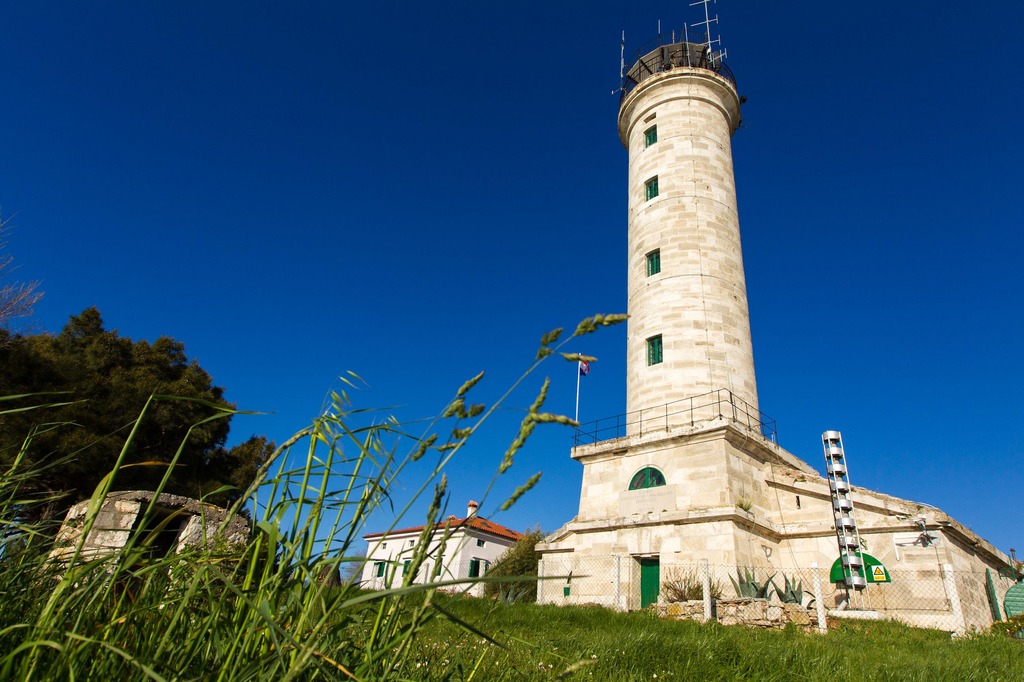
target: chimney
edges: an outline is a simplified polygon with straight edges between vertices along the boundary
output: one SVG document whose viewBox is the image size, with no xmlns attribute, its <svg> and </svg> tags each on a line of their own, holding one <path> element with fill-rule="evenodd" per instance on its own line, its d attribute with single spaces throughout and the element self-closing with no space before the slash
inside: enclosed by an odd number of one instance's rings
<svg viewBox="0 0 1024 682">
<path fill-rule="evenodd" d="M 474 517 L 477 513 L 479 506 L 477 502 L 473 500 L 469 500 L 467 507 L 467 518 Z"/>
</svg>

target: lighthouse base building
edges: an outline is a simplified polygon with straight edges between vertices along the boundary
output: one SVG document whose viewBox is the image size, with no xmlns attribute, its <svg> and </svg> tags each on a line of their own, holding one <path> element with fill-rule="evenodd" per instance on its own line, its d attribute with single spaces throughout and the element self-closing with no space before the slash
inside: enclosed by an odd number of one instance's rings
<svg viewBox="0 0 1024 682">
<path fill-rule="evenodd" d="M 740 599 L 736 584 L 749 574 L 761 585 L 773 581 L 765 597 L 780 604 L 787 581 L 800 584 L 801 604 L 808 607 L 808 618 L 814 623 L 819 607 L 830 617 L 894 618 L 918 626 L 960 632 L 989 627 L 1001 612 L 1006 591 L 1015 583 L 1009 558 L 969 529 L 934 507 L 855 487 L 849 492 L 855 506 L 862 553 L 875 558 L 884 568 L 883 581 L 871 582 L 861 589 L 849 589 L 832 567 L 840 558 L 830 480 L 759 432 L 727 415 L 700 424 L 663 428 L 575 447 L 571 455 L 583 465 L 583 483 L 579 514 L 540 544 L 538 600 L 545 603 L 598 604 L 626 611 L 667 603 L 675 583 L 710 584 L 715 601 Z"/>
<path fill-rule="evenodd" d="M 827 617 L 895 618 L 911 624 L 960 632 L 986 627 L 1003 616 L 1003 598 L 1017 576 L 1009 558 L 967 528 L 933 507 L 851 486 L 838 432 L 823 434 L 827 476 L 778 445 L 773 425 L 758 408 L 731 151 L 731 136 L 740 123 L 740 102 L 733 76 L 710 44 L 672 42 L 638 57 L 626 75 L 618 124 L 620 137 L 629 152 L 627 415 L 581 428 L 572 455 L 583 467 L 579 514 L 538 546 L 540 554 L 538 600 L 550 604 L 600 604 L 624 611 L 650 607 L 707 618 L 749 610 L 760 624 L 771 624 L 781 610 L 825 628 Z"/>
</svg>

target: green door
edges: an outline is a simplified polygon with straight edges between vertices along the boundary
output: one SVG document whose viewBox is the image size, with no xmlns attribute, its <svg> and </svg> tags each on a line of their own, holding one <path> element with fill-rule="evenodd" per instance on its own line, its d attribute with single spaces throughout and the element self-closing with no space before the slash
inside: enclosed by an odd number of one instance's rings
<svg viewBox="0 0 1024 682">
<path fill-rule="evenodd" d="M 641 608 L 645 608 L 649 605 L 658 601 L 660 590 L 660 560 L 657 558 L 640 558 L 640 568 Z"/>
</svg>

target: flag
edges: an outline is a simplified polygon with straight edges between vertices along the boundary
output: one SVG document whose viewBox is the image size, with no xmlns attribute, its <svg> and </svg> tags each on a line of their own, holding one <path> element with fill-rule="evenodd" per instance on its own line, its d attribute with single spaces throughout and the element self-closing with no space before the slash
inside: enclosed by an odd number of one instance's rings
<svg viewBox="0 0 1024 682">
<path fill-rule="evenodd" d="M 584 361 L 580 361 L 579 366 L 579 372 L 580 376 L 584 376 L 588 375 L 590 370 L 590 366 L 588 362 Z"/>
</svg>

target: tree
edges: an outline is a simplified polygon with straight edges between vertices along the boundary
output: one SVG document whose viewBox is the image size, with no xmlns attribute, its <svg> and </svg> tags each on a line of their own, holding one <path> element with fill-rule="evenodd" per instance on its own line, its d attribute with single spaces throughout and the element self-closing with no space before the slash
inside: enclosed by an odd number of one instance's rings
<svg viewBox="0 0 1024 682">
<path fill-rule="evenodd" d="M 501 582 L 489 582 L 485 584 L 485 596 L 496 598 L 506 601 L 536 601 L 539 555 L 536 550 L 536 545 L 544 540 L 546 534 L 538 528 L 526 533 L 500 556 L 487 573 L 488 577 L 505 577 L 532 576 L 533 580 Z"/>
<path fill-rule="evenodd" d="M 62 424 L 34 435 L 25 465 L 60 462 L 45 469 L 36 480 L 43 492 L 63 494 L 57 511 L 90 496 L 104 475 L 111 470 L 146 402 L 154 394 L 196 399 L 227 408 L 234 407 L 223 399 L 223 388 L 213 385 L 211 376 L 185 354 L 184 344 L 164 336 L 153 342 L 130 340 L 104 328 L 100 311 L 91 307 L 71 319 L 60 334 L 16 335 L 0 329 L 0 396 L 62 392 L 59 400 L 72 402 L 59 408 L 10 413 L 0 419 L 0 465 L 10 465 L 31 428 L 45 422 Z M 274 449 L 274 444 L 258 436 L 230 449 L 224 448 L 229 431 L 228 418 L 200 423 L 218 410 L 195 400 L 160 400 L 153 402 L 131 440 L 126 463 L 168 462 L 184 440 L 181 456 L 164 491 L 224 504 L 236 499 L 239 492 L 214 492 L 225 486 L 248 487 L 260 465 Z M 167 467 L 145 464 L 121 469 L 113 481 L 114 490 L 156 489 Z M 20 398 L 15 406 L 44 402 L 42 396 Z"/>
<path fill-rule="evenodd" d="M 25 282 L 5 282 L 14 269 L 12 256 L 0 254 L 0 327 L 7 327 L 13 319 L 30 316 L 34 305 L 43 295 L 39 288 L 39 282 L 35 281 Z M 2 237 L 7 228 L 7 221 L 0 217 L 0 251 L 5 246 Z"/>
</svg>

